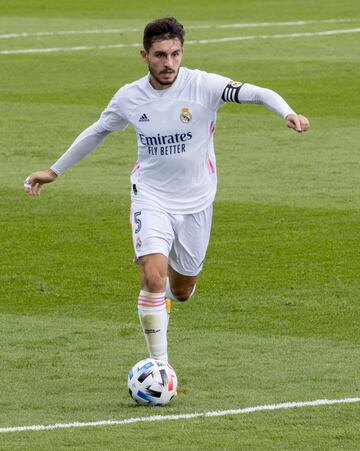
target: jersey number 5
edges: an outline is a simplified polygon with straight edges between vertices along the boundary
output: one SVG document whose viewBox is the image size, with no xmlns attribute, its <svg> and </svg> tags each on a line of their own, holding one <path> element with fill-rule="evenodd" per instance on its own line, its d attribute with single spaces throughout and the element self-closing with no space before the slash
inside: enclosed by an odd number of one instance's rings
<svg viewBox="0 0 360 451">
<path fill-rule="evenodd" d="M 139 212 L 134 212 L 134 221 L 136 225 L 136 227 L 134 233 L 137 234 L 141 229 L 141 225 L 142 225 L 140 217 L 141 213 L 141 211 L 137 211 Z"/>
</svg>

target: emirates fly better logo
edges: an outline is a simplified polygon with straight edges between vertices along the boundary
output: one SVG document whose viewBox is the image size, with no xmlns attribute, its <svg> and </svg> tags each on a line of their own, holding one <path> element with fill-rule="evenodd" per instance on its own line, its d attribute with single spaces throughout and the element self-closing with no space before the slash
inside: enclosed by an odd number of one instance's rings
<svg viewBox="0 0 360 451">
<path fill-rule="evenodd" d="M 189 123 L 192 119 L 192 115 L 188 108 L 182 108 L 180 116 L 180 120 L 184 123 Z"/>
</svg>

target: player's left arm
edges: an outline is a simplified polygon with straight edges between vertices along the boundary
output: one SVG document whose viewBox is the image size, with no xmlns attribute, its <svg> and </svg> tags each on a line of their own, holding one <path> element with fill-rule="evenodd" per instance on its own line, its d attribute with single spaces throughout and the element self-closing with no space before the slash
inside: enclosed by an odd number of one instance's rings
<svg viewBox="0 0 360 451">
<path fill-rule="evenodd" d="M 304 116 L 303 115 L 294 113 L 295 114 L 290 114 L 285 117 L 285 124 L 287 127 L 292 129 L 298 132 L 304 132 L 308 130 L 310 126 L 310 123 L 308 119 Z"/>
<path fill-rule="evenodd" d="M 256 86 L 248 83 L 230 82 L 225 88 L 222 95 L 222 101 L 227 102 L 258 104 L 263 105 L 272 111 L 282 116 L 284 119 L 286 126 L 300 133 L 308 130 L 310 126 L 309 120 L 303 115 L 295 113 L 283 98 L 273 90 Z"/>
</svg>

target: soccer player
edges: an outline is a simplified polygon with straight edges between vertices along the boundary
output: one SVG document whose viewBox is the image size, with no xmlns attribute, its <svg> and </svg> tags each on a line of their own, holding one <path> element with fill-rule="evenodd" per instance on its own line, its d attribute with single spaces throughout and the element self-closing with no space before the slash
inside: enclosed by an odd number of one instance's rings
<svg viewBox="0 0 360 451">
<path fill-rule="evenodd" d="M 305 132 L 310 127 L 307 118 L 294 112 L 281 96 L 271 90 L 235 81 L 223 76 L 180 67 L 183 55 L 184 28 L 175 18 L 168 17 L 153 21 L 145 27 L 141 55 L 150 72 L 142 78 L 122 87 L 114 96 L 97 121 L 79 135 L 70 147 L 49 170 L 32 173 L 25 181 L 25 190 L 32 195 L 39 195 L 43 184 L 55 181 L 64 171 L 91 152 L 113 131 L 123 130 L 130 124 L 136 131 L 138 150 L 138 159 L 131 173 L 131 220 L 133 244 L 140 271 L 140 292 L 138 296 L 138 312 L 150 357 L 168 361 L 167 340 L 168 317 L 165 299 L 186 301 L 194 294 L 197 277 L 201 271 L 209 241 L 212 217 L 212 207 L 217 185 L 216 164 L 213 142 L 217 110 L 227 102 L 261 104 L 283 117 L 286 126 L 298 132 Z"/>
</svg>

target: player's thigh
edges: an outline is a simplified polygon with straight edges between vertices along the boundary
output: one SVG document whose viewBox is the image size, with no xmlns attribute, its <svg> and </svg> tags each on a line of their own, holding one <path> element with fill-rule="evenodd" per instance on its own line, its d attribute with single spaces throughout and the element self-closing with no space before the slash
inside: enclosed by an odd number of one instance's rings
<svg viewBox="0 0 360 451">
<path fill-rule="evenodd" d="M 160 292 L 165 290 L 167 267 L 167 258 L 174 239 L 174 234 L 170 219 L 167 213 L 161 210 L 141 208 L 137 205 L 133 203 L 131 211 L 131 221 L 133 242 L 136 259 L 139 264 L 141 288 L 146 291 L 153 292 Z"/>
<path fill-rule="evenodd" d="M 162 254 L 167 258 L 171 248 L 174 238 L 174 233 L 169 216 L 165 211 L 147 208 L 140 208 L 134 203 L 131 208 L 131 215 L 130 213 L 133 244 L 136 257 L 138 259 L 143 256 L 153 254 Z"/>
<path fill-rule="evenodd" d="M 197 276 L 201 271 L 206 254 L 210 238 L 212 219 L 212 204 L 207 209 L 195 214 L 184 215 L 183 219 L 175 228 L 175 236 L 172 248 L 169 254 L 169 266 L 177 273 L 184 276 L 193 277 Z"/>
</svg>

